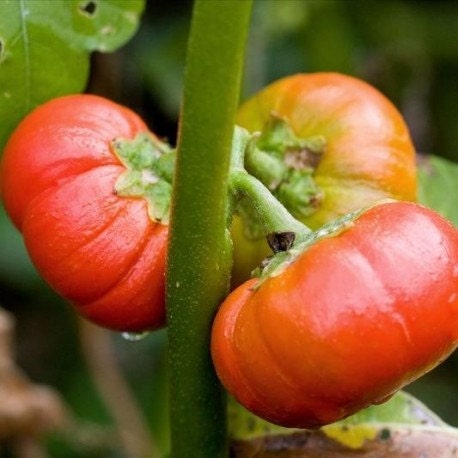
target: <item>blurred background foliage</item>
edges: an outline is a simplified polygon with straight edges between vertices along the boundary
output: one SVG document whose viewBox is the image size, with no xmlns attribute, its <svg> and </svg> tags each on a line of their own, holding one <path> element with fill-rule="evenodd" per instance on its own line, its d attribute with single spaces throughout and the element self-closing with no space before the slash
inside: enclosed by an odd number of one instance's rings
<svg viewBox="0 0 458 458">
<path fill-rule="evenodd" d="M 418 152 L 434 154 L 458 163 L 458 2 L 414 0 L 340 0 L 256 0 L 249 41 L 242 98 L 246 97 L 275 79 L 296 72 L 337 71 L 363 78 L 384 92 L 406 116 Z M 113 428 L 112 412 L 104 403 L 88 370 L 88 362 L 81 349 L 78 322 L 71 309 L 42 282 L 29 261 L 21 238 L 0 209 L 0 304 L 16 316 L 16 350 L 18 363 L 33 381 L 56 387 L 81 423 Z M 192 1 L 149 0 L 140 29 L 130 43 L 114 54 L 93 54 L 91 76 L 87 90 L 111 98 L 136 110 L 156 133 L 174 143 L 176 138 L 186 48 Z M 122 369 L 137 399 L 158 445 L 163 451 L 168 447 L 165 369 L 166 332 L 161 331 L 138 342 L 130 342 L 113 333 L 111 339 Z M 458 396 L 458 354 L 408 388 L 451 425 L 458 426 L 458 411 L 452 400 Z M 76 442 L 60 436 L 52 436 L 48 443 L 49 455 L 59 457 L 106 457 L 125 456 L 118 447 L 101 439 L 94 428 L 89 428 L 85 441 Z M 456 172 L 450 186 L 456 188 Z M 0 456 L 10 456 L 5 448 Z"/>
</svg>

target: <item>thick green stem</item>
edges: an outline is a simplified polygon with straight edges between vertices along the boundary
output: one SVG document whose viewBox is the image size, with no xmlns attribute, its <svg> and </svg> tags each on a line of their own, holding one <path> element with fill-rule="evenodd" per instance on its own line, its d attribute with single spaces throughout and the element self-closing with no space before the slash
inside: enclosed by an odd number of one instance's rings
<svg viewBox="0 0 458 458">
<path fill-rule="evenodd" d="M 306 236 L 311 233 L 310 229 L 302 223 L 295 219 L 288 211 L 271 193 L 262 182 L 257 179 L 243 170 L 232 170 L 230 184 L 233 193 L 240 193 L 248 197 L 255 210 L 266 235 L 273 233 L 289 232 L 293 232 L 302 237 Z"/>
<path fill-rule="evenodd" d="M 225 399 L 211 362 L 209 346 L 212 319 L 219 303 L 227 293 L 231 260 L 226 225 L 228 202 L 228 179 L 234 118 L 238 103 L 246 37 L 252 0 L 222 0 L 216 1 L 196 0 L 188 48 L 182 116 L 180 127 L 171 219 L 167 284 L 167 310 L 169 343 L 172 457 L 215 458 L 227 456 L 226 411 Z"/>
</svg>

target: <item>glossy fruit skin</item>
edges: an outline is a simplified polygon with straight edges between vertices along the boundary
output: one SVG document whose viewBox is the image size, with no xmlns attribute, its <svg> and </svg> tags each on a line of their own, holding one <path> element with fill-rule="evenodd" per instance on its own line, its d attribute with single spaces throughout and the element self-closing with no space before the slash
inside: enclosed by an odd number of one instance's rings
<svg viewBox="0 0 458 458">
<path fill-rule="evenodd" d="M 11 137 L 5 149 L 0 172 L 1 195 L 7 212 L 16 226 L 23 234 L 26 246 L 32 260 L 40 274 L 56 291 L 74 304 L 81 315 L 102 326 L 115 330 L 136 332 L 163 326 L 165 321 L 164 292 L 164 275 L 168 227 L 149 220 L 145 199 L 119 197 L 114 190 L 114 182 L 125 169 L 111 149 L 110 142 L 119 137 L 130 139 L 149 129 L 133 111 L 93 94 L 61 96 L 38 107 L 21 122 Z"/>
<path fill-rule="evenodd" d="M 326 141 L 326 150 L 312 176 L 324 195 L 319 208 L 309 216 L 299 219 L 313 229 L 357 209 L 365 207 L 385 198 L 412 201 L 416 199 L 416 176 L 415 151 L 405 122 L 395 106 L 382 94 L 372 86 L 356 78 L 336 73 L 294 74 L 272 83 L 241 105 L 236 120 L 237 124 L 253 132 L 262 130 L 271 113 L 275 113 L 287 119 L 297 136 L 306 138 L 322 134 Z M 266 254 L 264 241 L 248 242 L 238 227 L 234 228 L 236 268 L 241 269 L 241 273 L 235 272 L 236 276 L 244 278 Z M 259 255 L 249 263 L 243 249 L 237 246 L 246 247 L 248 243 L 257 244 Z"/>
<path fill-rule="evenodd" d="M 249 280 L 230 294 L 217 313 L 212 332 L 212 356 L 219 377 L 227 389 L 249 410 L 268 421 L 287 427 L 315 428 L 344 418 L 371 404 L 379 403 L 444 360 L 456 348 L 458 336 L 458 231 L 439 215 L 417 204 L 399 202 L 382 204 L 368 210 L 357 219 L 352 227 L 335 236 L 318 241 L 302 254 L 279 275 L 268 278 L 256 289 L 257 279 Z"/>
</svg>

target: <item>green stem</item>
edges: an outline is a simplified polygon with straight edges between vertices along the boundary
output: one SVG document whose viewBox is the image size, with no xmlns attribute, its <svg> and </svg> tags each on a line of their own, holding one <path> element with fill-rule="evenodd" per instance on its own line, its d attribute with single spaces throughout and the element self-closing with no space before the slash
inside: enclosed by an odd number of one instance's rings
<svg viewBox="0 0 458 458">
<path fill-rule="evenodd" d="M 295 219 L 281 203 L 276 199 L 262 182 L 248 173 L 244 170 L 233 170 L 231 174 L 230 184 L 232 193 L 240 193 L 248 197 L 256 212 L 266 235 L 274 233 L 291 232 L 296 233 L 296 238 L 302 239 L 312 232 L 307 226 Z"/>
<path fill-rule="evenodd" d="M 245 167 L 248 172 L 263 182 L 296 218 L 302 219 L 315 212 L 322 202 L 323 194 L 314 181 L 314 172 L 321 160 L 326 147 L 325 137 L 317 136 L 305 138 L 297 137 L 287 119 L 282 118 L 275 114 L 271 114 L 262 131 L 254 134 L 247 145 L 245 157 Z"/>
<path fill-rule="evenodd" d="M 217 307 L 228 291 L 231 257 L 226 228 L 228 203 L 227 190 L 233 127 L 238 102 L 246 39 L 252 0 L 221 0 L 217 1 L 195 0 L 191 32 L 189 39 L 182 114 L 178 147 L 171 218 L 167 280 L 167 315 L 168 319 L 172 457 L 215 458 L 227 456 L 226 410 L 225 398 L 212 366 L 209 347 L 212 320 Z"/>
<path fill-rule="evenodd" d="M 269 190 L 274 191 L 284 180 L 287 174 L 287 167 L 281 158 L 272 155 L 264 151 L 258 149 L 251 144 L 247 152 L 245 160 L 245 164 L 247 171 L 265 183 Z"/>
</svg>

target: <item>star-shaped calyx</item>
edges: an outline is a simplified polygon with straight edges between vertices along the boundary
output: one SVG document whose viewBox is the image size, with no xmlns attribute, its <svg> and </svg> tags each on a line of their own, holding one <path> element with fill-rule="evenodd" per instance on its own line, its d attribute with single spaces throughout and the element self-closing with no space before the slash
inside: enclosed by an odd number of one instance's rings
<svg viewBox="0 0 458 458">
<path fill-rule="evenodd" d="M 114 186 L 114 191 L 118 196 L 144 198 L 148 204 L 148 214 L 152 221 L 168 224 L 171 199 L 173 174 L 175 159 L 175 152 L 169 145 L 159 140 L 146 131 L 137 135 L 134 139 L 116 138 L 111 143 L 112 151 L 126 169 L 118 178 Z"/>
</svg>

